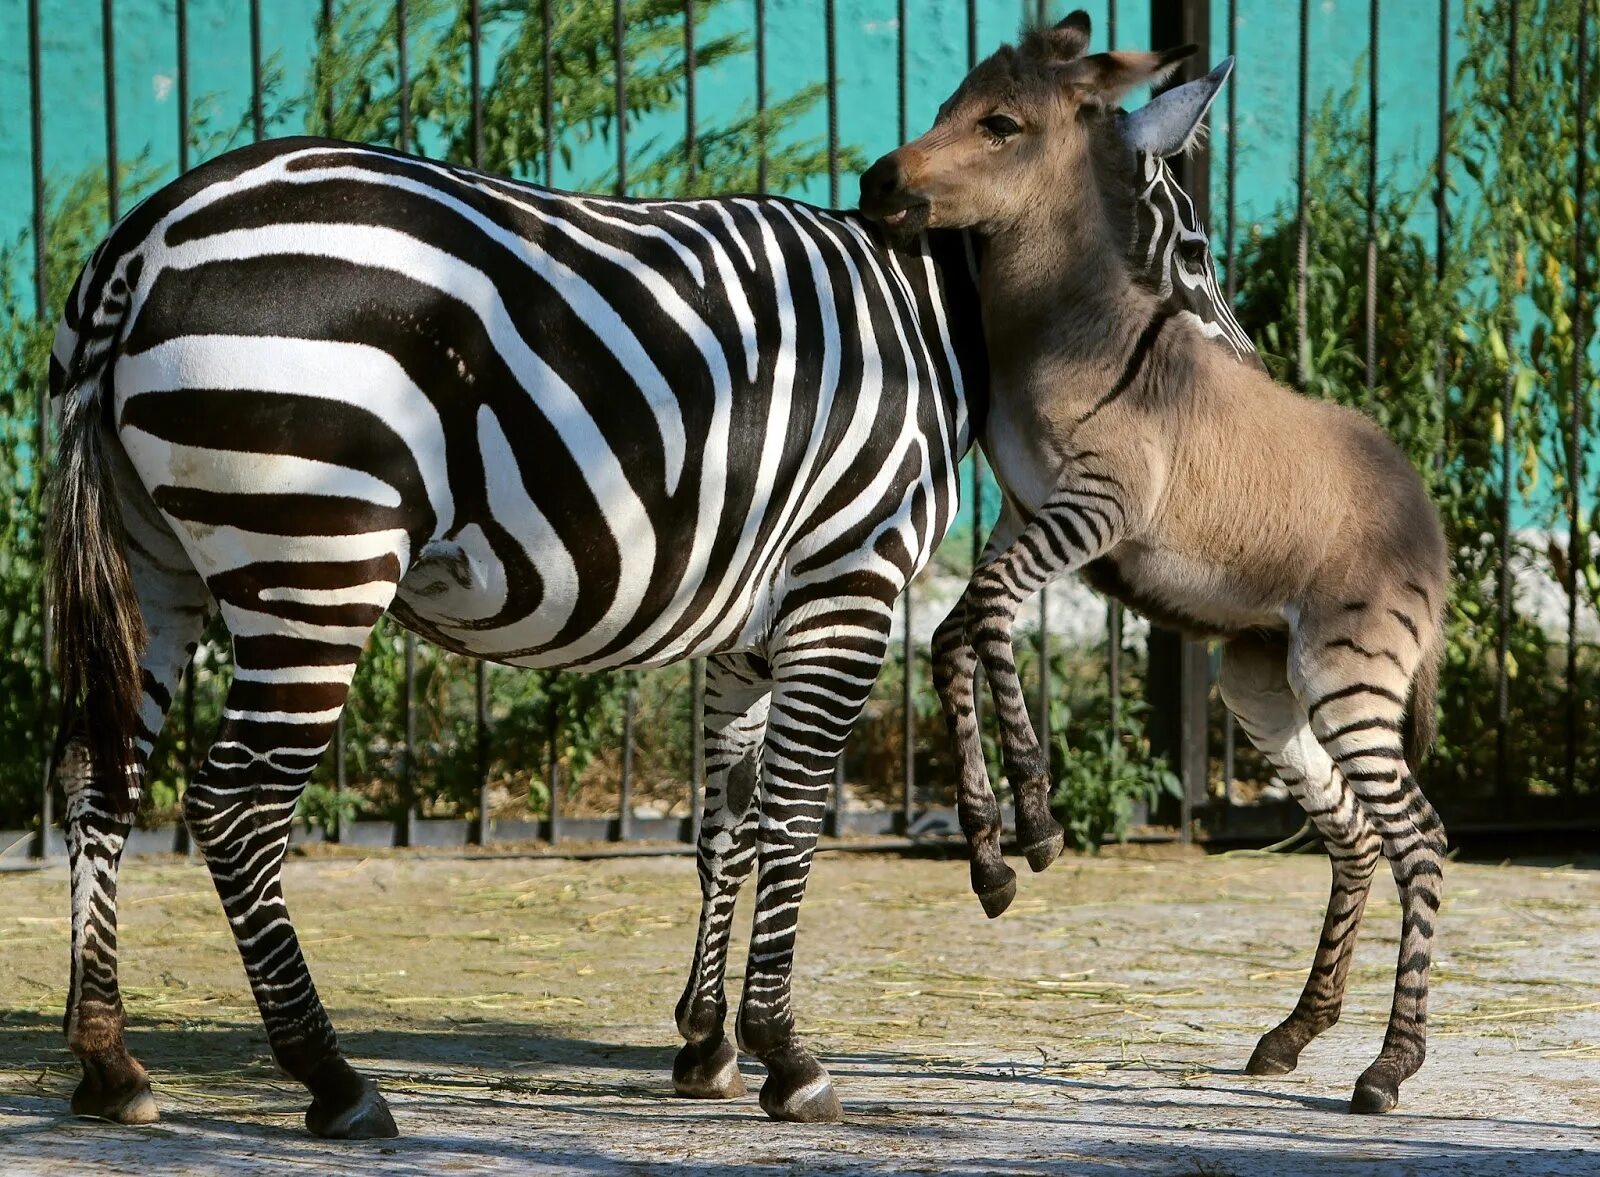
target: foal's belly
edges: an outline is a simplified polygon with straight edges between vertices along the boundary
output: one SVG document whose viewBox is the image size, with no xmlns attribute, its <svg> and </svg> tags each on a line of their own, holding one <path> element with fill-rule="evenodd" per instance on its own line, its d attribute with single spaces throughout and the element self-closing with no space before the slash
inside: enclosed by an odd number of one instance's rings
<svg viewBox="0 0 1600 1177">
<path fill-rule="evenodd" d="M 1286 628 L 1282 602 L 1260 599 L 1258 594 L 1223 567 L 1188 557 L 1135 544 L 1123 544 L 1106 557 L 1093 561 L 1083 569 L 1083 578 L 1098 591 L 1117 600 L 1158 625 L 1201 639 L 1231 636 L 1249 630 Z"/>
</svg>

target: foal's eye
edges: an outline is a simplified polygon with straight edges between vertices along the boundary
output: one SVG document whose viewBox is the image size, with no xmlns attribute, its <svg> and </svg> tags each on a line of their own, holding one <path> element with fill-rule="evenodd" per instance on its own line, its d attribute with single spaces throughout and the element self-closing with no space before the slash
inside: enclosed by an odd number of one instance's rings
<svg viewBox="0 0 1600 1177">
<path fill-rule="evenodd" d="M 1203 238 L 1195 237 L 1182 239 L 1178 246 L 1178 253 L 1183 260 L 1196 264 L 1203 264 L 1206 259 L 1207 247 Z"/>
<path fill-rule="evenodd" d="M 994 114 L 979 120 L 979 126 L 997 141 L 1002 141 L 1019 133 L 1022 128 L 1014 119 L 1002 114 Z"/>
</svg>

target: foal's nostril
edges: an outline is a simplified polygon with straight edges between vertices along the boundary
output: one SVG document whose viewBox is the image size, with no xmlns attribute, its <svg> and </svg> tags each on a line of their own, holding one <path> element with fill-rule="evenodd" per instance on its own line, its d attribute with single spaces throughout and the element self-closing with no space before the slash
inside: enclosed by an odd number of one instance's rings
<svg viewBox="0 0 1600 1177">
<path fill-rule="evenodd" d="M 872 165 L 862 176 L 860 184 L 863 202 L 886 199 L 894 194 L 900 186 L 900 177 L 898 165 L 893 156 L 885 156 Z"/>
</svg>

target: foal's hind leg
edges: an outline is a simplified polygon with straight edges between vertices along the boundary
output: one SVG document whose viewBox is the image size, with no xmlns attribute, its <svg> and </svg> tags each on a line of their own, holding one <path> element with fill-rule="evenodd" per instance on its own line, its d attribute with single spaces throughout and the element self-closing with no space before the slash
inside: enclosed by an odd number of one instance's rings
<svg viewBox="0 0 1600 1177">
<path fill-rule="evenodd" d="M 69 1047 L 83 1067 L 83 1077 L 71 1100 L 74 1113 L 130 1124 L 152 1122 L 159 1117 L 145 1070 L 128 1054 L 124 1039 L 125 1016 L 117 978 L 117 871 L 133 813 L 116 800 L 131 781 L 121 779 L 123 769 L 91 764 L 92 732 L 68 730 L 53 774 L 66 795 L 65 829 L 71 872 L 71 972 L 64 1027 Z M 188 659 L 204 628 L 212 604 L 205 585 L 141 486 L 118 474 L 130 575 L 149 639 L 141 658 L 144 688 L 133 761 L 140 774 L 132 777 L 135 805 L 145 765 Z"/>
<path fill-rule="evenodd" d="M 1432 657 L 1437 621 L 1420 590 L 1409 589 L 1303 616 L 1290 659 L 1291 683 L 1307 709 L 1314 733 L 1357 796 L 1381 839 L 1399 890 L 1403 919 L 1392 1010 L 1382 1050 L 1358 1081 L 1352 1101 L 1353 1112 L 1384 1112 L 1396 1105 L 1400 1084 L 1418 1070 L 1425 1059 L 1428 976 L 1442 889 L 1442 865 L 1447 839 L 1441 822 L 1421 792 L 1406 763 L 1400 736 L 1411 678 L 1424 657 Z"/>
<path fill-rule="evenodd" d="M 690 976 L 676 1010 L 677 1025 L 686 1042 L 674 1062 L 673 1087 L 682 1096 L 724 1099 L 746 1094 L 734 1043 L 725 1034 L 726 1009 L 725 978 L 732 919 L 739 891 L 757 863 L 757 806 L 761 751 L 770 701 L 771 683 L 767 668 L 749 655 L 714 655 L 706 661 L 706 803 L 697 849 L 702 900 L 699 928 Z"/>
<path fill-rule="evenodd" d="M 1358 931 L 1382 845 L 1354 794 L 1314 736 L 1304 709 L 1288 684 L 1285 645 L 1279 640 L 1244 635 L 1229 642 L 1224 651 L 1220 681 L 1221 694 L 1245 733 L 1268 760 L 1321 834 L 1332 865 L 1332 887 L 1316 954 L 1303 991 L 1292 1014 L 1261 1038 L 1245 1069 L 1252 1075 L 1280 1075 L 1294 1070 L 1303 1047 L 1338 1021 Z"/>
</svg>

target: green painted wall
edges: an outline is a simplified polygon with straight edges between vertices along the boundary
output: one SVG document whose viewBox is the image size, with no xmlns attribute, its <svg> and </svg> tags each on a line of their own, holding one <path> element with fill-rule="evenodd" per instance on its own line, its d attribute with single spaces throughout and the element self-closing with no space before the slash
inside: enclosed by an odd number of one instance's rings
<svg viewBox="0 0 1600 1177">
<path fill-rule="evenodd" d="M 1241 0 L 1238 30 L 1238 199 L 1242 229 L 1293 193 L 1297 6 L 1272 0 Z M 41 0 L 45 160 L 50 175 L 64 178 L 104 164 L 105 136 L 100 0 Z M 115 0 L 117 133 L 124 159 L 146 152 L 152 161 L 174 171 L 178 136 L 174 0 Z M 1380 57 L 1382 178 L 1411 182 L 1426 168 L 1436 133 L 1436 0 L 1392 0 L 1383 7 Z M 838 0 L 841 139 L 872 157 L 895 145 L 895 0 Z M 26 0 L 0 0 L 0 157 L 0 234 L 9 240 L 26 229 L 30 210 Z M 216 125 L 232 125 L 249 107 L 248 5 L 242 0 L 190 0 L 191 94 L 210 108 Z M 909 123 L 913 134 L 925 127 L 966 65 L 965 0 L 909 0 Z M 768 0 L 769 92 L 780 96 L 825 76 L 822 0 Z M 1316 0 L 1310 17 L 1312 104 L 1355 80 L 1367 41 L 1366 0 Z M 262 0 L 264 53 L 282 66 L 288 91 L 297 92 L 307 79 L 318 0 Z M 754 59 L 747 58 L 703 73 L 698 97 L 703 118 L 714 123 L 724 113 L 754 103 Z M 987 52 L 1013 35 L 1030 0 L 979 0 L 979 52 Z M 1134 46 L 1148 41 L 1149 0 L 1123 0 L 1117 6 L 1119 45 Z M 745 0 L 725 0 L 709 30 L 750 27 L 754 6 Z M 610 154 L 603 147 L 580 159 L 556 181 L 573 185 L 602 173 Z M 1216 228 L 1220 229 L 1224 125 L 1214 128 Z M 1226 52 L 1226 3 L 1213 5 L 1213 59 Z M 1108 33 L 1107 0 L 1087 3 L 1102 47 Z M 637 129 L 636 141 L 677 132 L 676 119 Z M 820 107 L 799 133 L 820 138 L 826 131 L 825 114 Z M 854 203 L 855 177 L 846 174 L 841 181 L 841 202 Z M 822 203 L 828 198 L 825 182 L 798 194 Z M 1075 4 L 1054 0 L 1048 10 L 1057 18 Z"/>
</svg>

